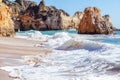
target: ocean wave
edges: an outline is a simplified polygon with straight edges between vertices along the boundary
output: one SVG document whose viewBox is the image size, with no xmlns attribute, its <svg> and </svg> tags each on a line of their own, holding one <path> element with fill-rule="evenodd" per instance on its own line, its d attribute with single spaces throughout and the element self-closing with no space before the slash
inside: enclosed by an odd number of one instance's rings
<svg viewBox="0 0 120 80">
<path fill-rule="evenodd" d="M 52 38 L 47 39 L 46 43 L 46 47 L 50 46 L 48 47 L 50 48 L 55 48 L 61 45 L 68 40 L 71 39 L 71 38 L 68 33 L 62 32 L 61 33 L 57 33 L 52 36 L 50 37 Z"/>
<path fill-rule="evenodd" d="M 94 80 L 92 79 L 99 80 L 104 80 L 108 79 L 113 80 L 111 79 L 118 80 L 120 79 L 119 75 L 119 66 L 120 56 L 119 51 L 115 51 L 118 49 L 113 49 L 111 50 L 115 52 L 113 52 L 112 53 L 110 49 L 107 49 L 101 52 L 97 51 L 90 51 L 83 49 L 79 49 L 81 50 L 63 51 L 59 50 L 55 50 L 51 53 L 44 57 L 39 55 L 35 56 L 27 56 L 23 58 L 25 61 L 26 62 L 30 62 L 29 65 L 18 66 L 12 67 L 3 67 L 0 69 L 4 70 L 9 71 L 11 77 L 18 78 L 18 80 L 41 80 L 39 79 L 46 80 L 72 80 L 70 79 L 76 80 L 74 79 L 83 80 Z M 37 64 L 31 65 L 32 64 L 31 61 L 36 62 L 37 59 Z M 117 69 L 117 72 L 114 71 Z M 113 48 L 113 46 L 110 47 Z M 39 64 L 41 65 L 38 65 Z"/>
<path fill-rule="evenodd" d="M 67 41 L 57 48 L 59 50 L 71 50 L 84 49 L 90 51 L 96 51 L 104 49 L 104 45 L 99 43 L 87 40 L 82 41 L 84 40 L 79 40 L 71 39 Z"/>
<path fill-rule="evenodd" d="M 42 48 L 48 48 L 52 50 L 53 51 L 49 54 L 45 56 L 38 55 L 34 56 L 25 56 L 21 59 L 23 59 L 23 62 L 27 63 L 27 65 L 11 67 L 10 66 L 6 67 L 1 67 L 0 69 L 10 72 L 10 76 L 13 77 L 18 80 L 108 80 L 119 80 L 120 78 L 120 54 L 119 49 L 120 51 L 120 47 L 119 45 L 111 44 L 99 41 L 105 38 L 119 38 L 119 36 L 107 35 L 72 35 L 68 33 L 63 32 L 61 33 L 57 33 L 53 35 L 44 35 L 38 32 L 35 32 L 37 33 L 27 35 L 30 39 L 44 41 L 43 45 L 42 43 Z M 35 43 L 36 47 L 41 47 L 41 44 L 36 44 Z"/>
</svg>

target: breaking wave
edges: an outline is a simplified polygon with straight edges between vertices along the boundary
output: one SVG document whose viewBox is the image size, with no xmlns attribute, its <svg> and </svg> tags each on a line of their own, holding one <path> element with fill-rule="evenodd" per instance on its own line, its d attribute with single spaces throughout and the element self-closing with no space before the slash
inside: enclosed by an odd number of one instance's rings
<svg viewBox="0 0 120 80">
<path fill-rule="evenodd" d="M 104 42 L 101 41 L 106 38 L 118 38 L 120 37 L 119 35 L 115 36 L 111 35 L 80 35 L 74 34 L 74 35 L 67 33 L 63 32 L 54 34 L 55 35 L 44 35 L 38 32 L 37 32 L 33 34 L 32 33 L 33 37 L 30 33 L 28 36 L 25 36 L 30 38 L 28 39 L 37 40 L 43 41 L 43 44 L 36 44 L 35 43 L 36 47 L 47 48 L 52 50 L 52 53 L 49 54 L 45 56 L 38 55 L 34 56 L 24 56 L 23 59 L 24 62 L 28 64 L 27 65 L 11 67 L 10 66 L 2 67 L 0 68 L 9 72 L 10 72 L 10 76 L 15 78 L 15 80 L 119 80 L 120 78 L 120 46 L 115 44 L 111 44 Z"/>
</svg>

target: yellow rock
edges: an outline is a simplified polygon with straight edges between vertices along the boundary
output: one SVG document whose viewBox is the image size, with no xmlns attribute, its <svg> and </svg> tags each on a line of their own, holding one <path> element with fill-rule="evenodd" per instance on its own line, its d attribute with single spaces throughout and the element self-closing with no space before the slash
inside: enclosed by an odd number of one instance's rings
<svg viewBox="0 0 120 80">
<path fill-rule="evenodd" d="M 0 0 L 0 3 L 2 3 L 2 0 Z"/>
<path fill-rule="evenodd" d="M 11 18 L 11 14 L 12 12 L 10 8 L 3 3 L 1 3 L 0 6 L 0 36 L 5 36 L 3 37 L 8 36 L 13 36 L 15 32 L 14 31 L 14 24 Z M 2 1 L 3 0 L 1 0 L 1 1 Z"/>
<path fill-rule="evenodd" d="M 62 20 L 61 21 L 61 28 L 64 29 L 68 29 L 72 26 L 71 23 L 71 19 L 72 21 L 71 17 L 66 15 L 62 12 L 61 12 L 60 16 Z"/>
</svg>

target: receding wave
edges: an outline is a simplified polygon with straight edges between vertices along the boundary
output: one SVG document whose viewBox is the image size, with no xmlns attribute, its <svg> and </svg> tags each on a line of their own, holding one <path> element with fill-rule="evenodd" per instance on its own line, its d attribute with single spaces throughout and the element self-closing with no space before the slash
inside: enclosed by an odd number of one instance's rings
<svg viewBox="0 0 120 80">
<path fill-rule="evenodd" d="M 23 62 L 24 62 L 28 65 L 10 67 L 10 66 L 5 67 L 1 67 L 2 70 L 5 70 L 10 72 L 10 76 L 13 77 L 18 80 L 119 80 L 120 78 L 120 54 L 119 49 L 120 51 L 120 47 L 119 45 L 115 45 L 103 42 L 101 42 L 101 40 L 107 37 L 109 38 L 112 36 L 101 35 L 103 36 L 95 35 L 76 35 L 78 36 L 71 35 L 68 33 L 63 32 L 61 33 L 57 33 L 53 35 L 50 36 L 41 34 L 42 33 L 36 33 L 33 35 L 37 34 L 37 36 L 30 36 L 30 34 L 29 33 L 29 38 L 37 40 L 43 41 L 43 44 L 37 44 L 36 47 L 47 48 L 52 50 L 52 53 L 49 54 L 45 56 L 38 55 L 34 56 L 23 56 Z"/>
<path fill-rule="evenodd" d="M 104 45 L 103 45 L 99 43 L 94 42 L 86 40 L 82 41 L 78 40 L 80 41 L 77 40 L 71 39 L 67 41 L 62 45 L 57 48 L 59 50 L 73 50 L 84 49 L 90 51 L 98 51 L 104 49 Z"/>
</svg>

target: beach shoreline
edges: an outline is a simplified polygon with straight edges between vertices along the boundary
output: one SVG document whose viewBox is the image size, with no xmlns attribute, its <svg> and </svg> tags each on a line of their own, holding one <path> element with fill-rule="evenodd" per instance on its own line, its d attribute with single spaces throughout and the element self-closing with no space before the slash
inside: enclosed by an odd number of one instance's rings
<svg viewBox="0 0 120 80">
<path fill-rule="evenodd" d="M 12 38 L 4 37 L 0 38 L 0 64 L 1 62 L 0 67 L 9 66 L 17 66 L 25 64 L 19 61 L 21 58 L 21 56 L 32 55 L 44 54 L 44 53 L 46 54 L 51 52 L 52 51 L 45 49 L 47 50 L 43 49 L 33 46 L 36 44 L 40 44 L 40 43 L 39 41 L 29 40 L 18 38 Z M 0 80 L 13 80 L 13 78 L 10 78 L 8 74 L 8 72 L 1 70 L 0 71 Z"/>
</svg>

